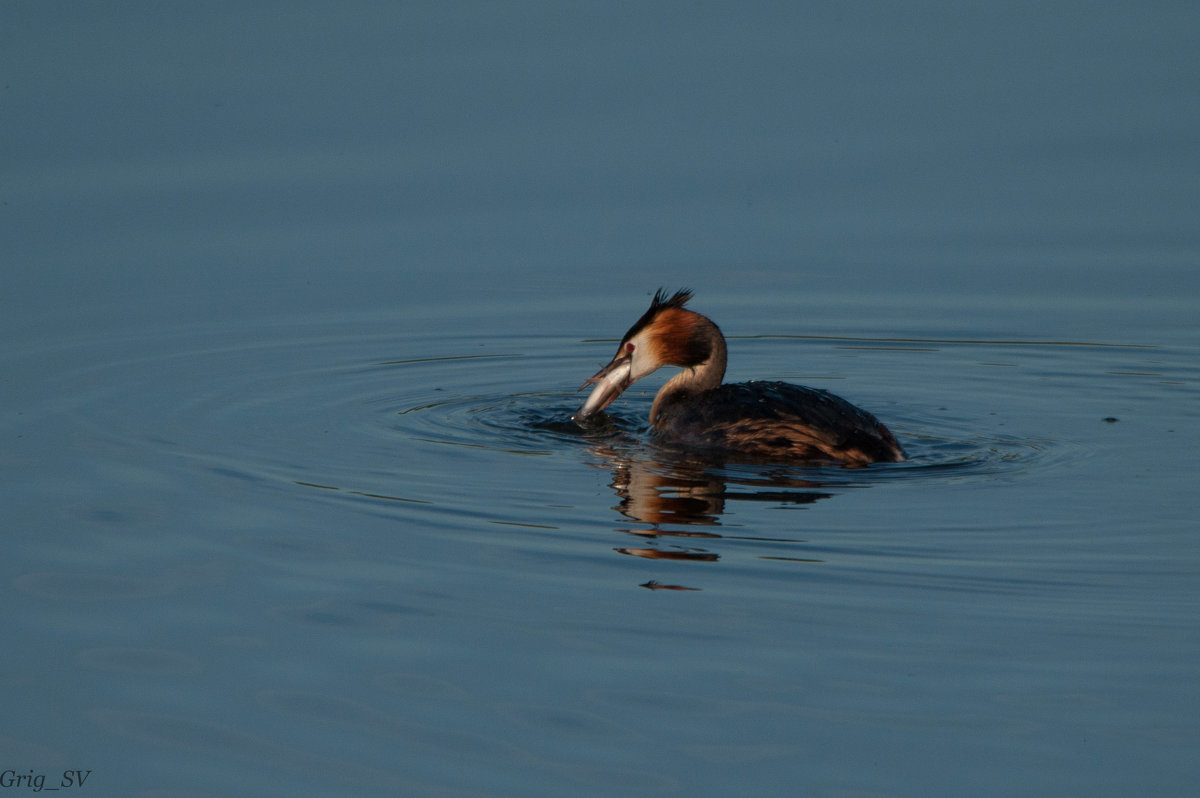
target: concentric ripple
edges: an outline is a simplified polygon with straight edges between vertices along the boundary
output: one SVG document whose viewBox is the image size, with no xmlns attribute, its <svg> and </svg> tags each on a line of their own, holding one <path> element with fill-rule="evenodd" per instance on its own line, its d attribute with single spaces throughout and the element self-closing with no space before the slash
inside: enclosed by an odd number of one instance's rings
<svg viewBox="0 0 1200 798">
<path fill-rule="evenodd" d="M 54 371 L 55 394 L 30 407 L 25 424 L 41 416 L 79 436 L 103 441 L 128 453 L 196 461 L 229 475 L 415 501 L 432 501 L 473 472 L 494 474 L 519 469 L 510 456 L 555 458 L 560 475 L 574 463 L 610 468 L 635 466 L 659 473 L 694 476 L 696 465 L 656 448 L 643 434 L 653 389 L 628 391 L 602 424 L 582 429 L 570 419 L 583 398 L 572 389 L 596 357 L 590 344 L 543 336 L 520 337 L 433 336 L 423 332 L 393 332 L 380 322 L 298 324 L 246 331 L 187 329 L 145 338 L 94 339 L 26 353 L 18 368 Z M 787 474 L 811 484 L 848 487 L 874 484 L 996 478 L 1052 467 L 1074 454 L 1072 442 L 987 427 L 968 390 L 988 391 L 964 384 L 940 386 L 965 411 L 864 403 L 892 426 L 911 456 L 906 463 L 858 469 L 795 466 L 784 469 L 733 465 L 706 469 L 733 483 L 755 484 L 764 474 Z M 929 358 L 929 353 L 878 349 L 859 368 L 877 372 L 895 396 L 915 396 L 908 358 Z M 831 369 L 842 355 L 833 344 L 815 353 Z M 1012 358 L 1011 344 L 1005 357 L 969 352 L 973 365 Z M 760 360 L 782 359 L 782 353 L 762 349 L 751 353 Z M 754 346 L 781 348 L 793 343 L 764 341 Z"/>
</svg>

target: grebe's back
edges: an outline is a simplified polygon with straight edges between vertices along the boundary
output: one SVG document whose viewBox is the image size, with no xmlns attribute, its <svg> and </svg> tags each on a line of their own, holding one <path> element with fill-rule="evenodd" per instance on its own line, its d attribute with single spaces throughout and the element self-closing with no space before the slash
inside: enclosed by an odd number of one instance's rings
<svg viewBox="0 0 1200 798">
<path fill-rule="evenodd" d="M 870 413 L 827 391 L 781 382 L 750 382 L 726 384 L 698 393 L 678 393 L 661 403 L 652 431 L 656 438 L 689 448 L 752 459 L 776 461 L 819 460 L 861 465 L 873 462 L 897 462 L 906 459 L 893 434 Z"/>
</svg>

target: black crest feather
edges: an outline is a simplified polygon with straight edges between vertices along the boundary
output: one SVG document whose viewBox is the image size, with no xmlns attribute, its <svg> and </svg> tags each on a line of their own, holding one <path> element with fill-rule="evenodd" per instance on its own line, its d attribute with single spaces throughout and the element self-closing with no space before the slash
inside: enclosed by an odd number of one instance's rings
<svg viewBox="0 0 1200 798">
<path fill-rule="evenodd" d="M 649 308 L 637 322 L 631 327 L 622 340 L 622 345 L 648 325 L 662 311 L 673 308 L 678 309 L 683 308 L 692 297 L 693 293 L 690 289 L 682 288 L 669 297 L 665 288 L 660 288 L 656 293 Z"/>
</svg>

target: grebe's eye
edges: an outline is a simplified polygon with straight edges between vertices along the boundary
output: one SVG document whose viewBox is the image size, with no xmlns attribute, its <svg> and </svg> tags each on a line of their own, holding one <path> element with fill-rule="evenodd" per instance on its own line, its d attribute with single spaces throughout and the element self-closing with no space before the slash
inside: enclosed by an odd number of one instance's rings
<svg viewBox="0 0 1200 798">
<path fill-rule="evenodd" d="M 635 348 L 634 344 L 631 342 L 625 344 L 625 350 L 627 354 L 632 354 Z"/>
</svg>

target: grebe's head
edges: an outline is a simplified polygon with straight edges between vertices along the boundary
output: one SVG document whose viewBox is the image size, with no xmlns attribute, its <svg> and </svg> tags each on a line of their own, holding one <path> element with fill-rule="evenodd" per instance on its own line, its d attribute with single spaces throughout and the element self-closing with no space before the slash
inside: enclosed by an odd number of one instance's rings
<svg viewBox="0 0 1200 798">
<path fill-rule="evenodd" d="M 590 384 L 595 386 L 574 419 L 581 421 L 605 408 L 633 383 L 664 365 L 673 365 L 688 368 L 698 366 L 709 361 L 721 336 L 715 325 L 707 318 L 683 306 L 693 297 L 689 289 L 679 290 L 669 297 L 661 288 L 654 297 L 650 307 L 623 337 L 611 362 L 583 383 L 580 390 Z"/>
</svg>

